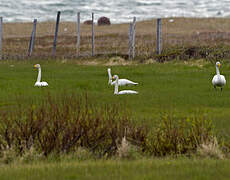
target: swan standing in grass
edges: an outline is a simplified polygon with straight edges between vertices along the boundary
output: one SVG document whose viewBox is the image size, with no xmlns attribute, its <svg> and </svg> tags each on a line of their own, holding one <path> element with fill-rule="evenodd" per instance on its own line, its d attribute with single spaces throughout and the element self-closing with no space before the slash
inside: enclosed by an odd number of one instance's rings
<svg viewBox="0 0 230 180">
<path fill-rule="evenodd" d="M 213 85 L 216 90 L 216 87 L 220 87 L 221 88 L 221 92 L 223 87 L 226 83 L 226 81 L 224 76 L 222 75 L 220 75 L 220 73 L 219 69 L 221 66 L 220 62 L 216 62 L 216 75 L 213 77 L 212 82 Z"/>
<path fill-rule="evenodd" d="M 114 94 L 120 95 L 121 94 L 138 94 L 138 92 L 137 91 L 129 90 L 118 91 L 118 83 L 119 79 L 118 75 L 114 75 L 113 78 L 114 79 L 115 79 L 114 83 L 115 81 L 115 85 Z"/>
<path fill-rule="evenodd" d="M 118 82 L 118 86 L 133 85 L 138 85 L 138 83 L 131 81 L 127 79 L 119 79 Z M 115 85 L 115 81 L 112 81 L 111 69 L 109 67 L 108 69 L 108 73 L 109 79 L 108 84 L 113 85 Z"/>
<path fill-rule="evenodd" d="M 37 80 L 34 86 L 48 86 L 48 83 L 43 81 L 42 83 L 41 80 L 41 68 L 40 64 L 36 64 L 35 63 L 34 68 L 38 68 L 38 75 Z"/>
</svg>

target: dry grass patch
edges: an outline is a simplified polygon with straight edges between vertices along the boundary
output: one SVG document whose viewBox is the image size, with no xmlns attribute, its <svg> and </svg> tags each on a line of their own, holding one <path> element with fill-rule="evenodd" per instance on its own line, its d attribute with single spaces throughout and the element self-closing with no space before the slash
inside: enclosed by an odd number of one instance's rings
<svg viewBox="0 0 230 180">
<path fill-rule="evenodd" d="M 134 63 L 131 61 L 126 60 L 121 57 L 117 56 L 115 57 L 113 57 L 108 60 L 108 61 L 104 64 L 108 66 L 121 65 L 130 65 Z"/>
<path fill-rule="evenodd" d="M 174 18 L 174 22 L 169 22 L 169 19 L 165 18 L 162 22 L 162 43 L 163 49 L 170 48 L 174 49 L 177 46 L 184 47 L 195 46 L 193 47 L 208 46 L 214 47 L 224 45 L 230 45 L 229 31 L 230 27 L 229 19 L 221 18 L 222 19 L 216 18 Z M 123 54 L 128 55 L 129 47 L 129 38 L 128 34 L 129 28 L 129 23 L 125 24 L 112 24 L 114 25 L 104 27 L 100 26 L 95 26 L 95 54 Z M 4 34 L 3 39 L 3 57 L 6 58 L 20 56 L 20 58 L 26 58 L 31 33 L 33 25 L 32 23 L 4 23 L 3 30 Z M 156 18 L 148 21 L 141 21 L 136 23 L 136 35 L 135 39 L 136 45 L 135 49 L 136 53 L 136 57 L 151 57 L 154 52 L 155 54 L 156 44 Z M 57 43 L 57 49 L 56 56 L 61 57 L 65 56 L 69 58 L 77 57 L 76 49 L 77 41 L 76 23 L 72 22 L 61 22 L 60 25 Z M 35 44 L 35 48 L 33 54 L 34 57 L 41 57 L 46 56 L 51 57 L 54 36 L 55 22 L 38 22 Z M 85 56 L 91 56 L 91 26 L 87 25 L 81 24 L 81 40 L 80 55 Z"/>
<path fill-rule="evenodd" d="M 202 157 L 209 157 L 213 158 L 224 159 L 224 155 L 220 149 L 218 142 L 216 137 L 212 137 L 211 139 L 204 142 L 199 146 L 198 145 L 197 151 L 198 155 L 200 155 Z"/>
<path fill-rule="evenodd" d="M 129 154 L 131 148 L 130 145 L 126 139 L 125 135 L 122 139 L 121 143 L 122 144 L 118 146 L 117 153 L 120 158 L 126 158 L 130 155 Z"/>
</svg>

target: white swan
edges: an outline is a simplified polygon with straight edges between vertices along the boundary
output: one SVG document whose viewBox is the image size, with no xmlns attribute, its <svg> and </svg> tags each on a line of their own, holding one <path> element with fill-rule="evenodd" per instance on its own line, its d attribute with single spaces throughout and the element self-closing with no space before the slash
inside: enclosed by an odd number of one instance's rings
<svg viewBox="0 0 230 180">
<path fill-rule="evenodd" d="M 220 87 L 222 91 L 223 86 L 227 83 L 226 82 L 225 78 L 222 74 L 221 76 L 220 73 L 219 69 L 221 66 L 220 62 L 216 62 L 216 75 L 213 77 L 212 82 L 213 85 L 216 90 L 216 87 Z"/>
<path fill-rule="evenodd" d="M 41 68 L 40 64 L 36 64 L 35 63 L 34 68 L 38 68 L 38 75 L 37 80 L 34 86 L 48 86 L 48 83 L 43 81 L 42 83 L 41 80 Z"/>
<path fill-rule="evenodd" d="M 118 82 L 118 86 L 133 85 L 138 85 L 138 83 L 131 81 L 127 79 L 119 79 Z M 115 85 L 115 81 L 112 81 L 111 69 L 109 67 L 108 69 L 108 73 L 109 79 L 108 84 L 113 85 Z"/>
<path fill-rule="evenodd" d="M 138 94 L 138 92 L 137 91 L 129 90 L 118 91 L 118 83 L 119 79 L 118 75 L 114 75 L 113 78 L 114 79 L 115 79 L 114 83 L 115 81 L 115 85 L 114 94 L 120 95 L 121 94 Z"/>
</svg>

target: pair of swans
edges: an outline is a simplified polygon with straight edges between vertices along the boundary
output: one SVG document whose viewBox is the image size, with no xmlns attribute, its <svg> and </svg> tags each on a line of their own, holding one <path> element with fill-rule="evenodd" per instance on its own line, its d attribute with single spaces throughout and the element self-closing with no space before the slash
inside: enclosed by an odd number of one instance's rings
<svg viewBox="0 0 230 180">
<path fill-rule="evenodd" d="M 48 83 L 44 81 L 41 82 L 41 68 L 40 64 L 35 64 L 34 67 L 35 68 L 39 69 L 38 70 L 38 75 L 36 83 L 35 82 L 34 86 L 40 86 L 38 87 L 44 86 L 48 86 Z"/>
<path fill-rule="evenodd" d="M 223 86 L 225 86 L 226 82 L 225 78 L 222 74 L 221 76 L 220 73 L 219 69 L 221 66 L 220 62 L 216 62 L 216 75 L 213 77 L 212 82 L 213 85 L 216 90 L 216 87 L 220 87 L 221 89 L 222 92 Z"/>
<path fill-rule="evenodd" d="M 127 79 L 119 79 L 118 75 L 114 75 L 113 78 L 111 74 L 111 70 L 112 69 L 108 68 L 108 73 L 109 79 L 108 84 L 116 86 L 114 88 L 114 94 L 118 95 L 123 94 L 138 94 L 138 92 L 137 91 L 129 90 L 118 91 L 118 86 L 133 85 L 137 85 L 138 83 L 131 81 Z M 111 81 L 114 79 L 116 81 Z"/>
</svg>

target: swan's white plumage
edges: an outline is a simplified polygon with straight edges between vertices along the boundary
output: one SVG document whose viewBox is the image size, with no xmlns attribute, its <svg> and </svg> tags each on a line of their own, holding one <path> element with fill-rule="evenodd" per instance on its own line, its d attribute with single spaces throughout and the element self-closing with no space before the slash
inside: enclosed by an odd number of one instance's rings
<svg viewBox="0 0 230 180">
<path fill-rule="evenodd" d="M 218 75 L 216 75 L 213 77 L 212 84 L 215 86 L 221 87 L 225 85 L 226 83 L 225 77 L 222 75 L 221 74 L 218 78 Z"/>
<path fill-rule="evenodd" d="M 138 83 L 131 81 L 127 79 L 119 79 L 118 82 L 118 86 L 133 85 L 138 85 Z M 109 79 L 108 84 L 113 85 L 115 85 L 115 81 L 112 81 L 111 69 L 109 67 L 108 69 L 108 73 Z"/>
<path fill-rule="evenodd" d="M 34 86 L 48 86 L 48 83 L 46 82 L 36 82 Z"/>
<path fill-rule="evenodd" d="M 36 64 L 35 66 L 34 64 L 34 68 L 38 68 L 38 75 L 36 83 L 35 82 L 34 86 L 40 86 L 38 87 L 44 86 L 48 86 L 48 83 L 44 81 L 42 83 L 41 80 L 41 68 L 40 64 Z"/>
<path fill-rule="evenodd" d="M 138 94 L 138 92 L 137 91 L 129 90 L 118 91 L 118 83 L 119 79 L 118 75 L 114 75 L 113 78 L 114 79 L 115 79 L 114 83 L 115 82 L 114 94 L 118 95 L 125 94 Z"/>
<path fill-rule="evenodd" d="M 118 84 L 118 86 L 133 85 L 137 85 L 138 83 L 131 81 L 127 79 L 119 79 Z M 110 85 L 115 85 L 115 81 L 114 81 L 110 83 L 112 84 Z"/>
<path fill-rule="evenodd" d="M 112 83 L 112 79 L 111 70 L 110 68 L 107 69 L 109 78 L 108 84 L 111 84 Z"/>
<path fill-rule="evenodd" d="M 220 73 L 219 69 L 221 65 L 220 62 L 216 62 L 216 75 L 213 77 L 212 82 L 213 85 L 215 89 L 217 87 L 221 87 L 222 90 L 222 87 L 226 84 L 226 80 L 224 76 L 222 75 L 220 75 Z"/>
<path fill-rule="evenodd" d="M 138 92 L 137 91 L 129 90 L 122 90 L 124 91 L 120 91 L 117 93 L 113 93 L 116 94 L 120 94 L 118 95 L 125 94 L 138 94 Z"/>
</svg>

